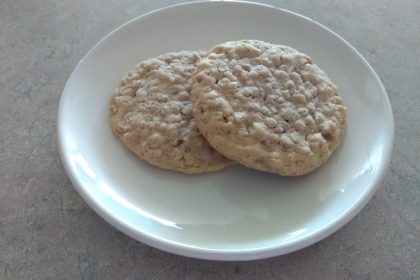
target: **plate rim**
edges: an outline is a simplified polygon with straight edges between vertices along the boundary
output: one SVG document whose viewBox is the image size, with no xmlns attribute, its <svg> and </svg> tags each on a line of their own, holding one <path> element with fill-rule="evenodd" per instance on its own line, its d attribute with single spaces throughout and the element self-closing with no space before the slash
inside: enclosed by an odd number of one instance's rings
<svg viewBox="0 0 420 280">
<path fill-rule="evenodd" d="M 266 4 L 247 1 L 239 1 L 235 0 L 221 1 L 204 0 L 195 2 L 186 2 L 160 8 L 135 17 L 114 29 L 97 42 L 89 50 L 75 66 L 63 89 L 58 108 L 57 125 L 57 139 L 60 158 L 67 175 L 75 189 L 87 204 L 101 217 L 114 227 L 135 239 L 150 246 L 172 253 L 189 257 L 212 260 L 238 261 L 261 259 L 285 254 L 305 248 L 327 237 L 341 228 L 360 212 L 378 190 L 390 164 L 394 140 L 394 120 L 392 108 L 386 90 L 379 77 L 367 60 L 349 43 L 339 35 L 327 27 L 307 17 L 292 11 Z M 389 113 L 390 122 L 388 127 L 389 135 L 384 145 L 383 160 L 378 165 L 378 171 L 371 184 L 348 209 L 331 221 L 303 238 L 294 240 L 284 244 L 247 249 L 212 249 L 195 246 L 160 237 L 143 230 L 134 229 L 131 225 L 120 219 L 110 211 L 98 204 L 95 200 L 87 191 L 82 180 L 78 177 L 72 169 L 69 158 L 63 146 L 65 137 L 62 127 L 64 123 L 64 103 L 67 95 L 66 91 L 83 62 L 105 42 L 125 27 L 145 18 L 170 10 L 186 6 L 224 5 L 226 4 L 234 4 L 269 8 L 298 17 L 299 19 L 307 21 L 328 32 L 339 40 L 361 60 L 371 74 L 383 95 L 385 104 Z"/>
</svg>

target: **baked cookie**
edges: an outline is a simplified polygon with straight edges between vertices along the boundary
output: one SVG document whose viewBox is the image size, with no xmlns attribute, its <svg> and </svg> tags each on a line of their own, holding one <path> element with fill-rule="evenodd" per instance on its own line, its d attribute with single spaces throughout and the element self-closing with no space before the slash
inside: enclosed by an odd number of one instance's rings
<svg viewBox="0 0 420 280">
<path fill-rule="evenodd" d="M 310 57 L 291 48 L 254 40 L 227 42 L 213 47 L 209 54 L 198 63 L 192 89 L 193 113 L 200 131 L 206 138 L 212 147 L 224 155 L 248 167 L 288 176 L 302 175 L 310 172 L 322 165 L 337 148 L 342 141 L 346 123 L 346 110 L 335 86 L 323 71 L 313 64 Z"/>
<path fill-rule="evenodd" d="M 210 147 L 206 140 L 199 132 L 195 121 L 192 116 L 192 107 L 190 95 L 192 76 L 196 69 L 196 64 L 205 53 L 184 51 L 177 53 L 170 53 L 146 60 L 140 63 L 121 80 L 115 90 L 110 103 L 110 119 L 113 130 L 126 146 L 139 157 L 156 166 L 189 174 L 216 171 L 230 165 L 232 161 L 224 157 Z"/>
</svg>

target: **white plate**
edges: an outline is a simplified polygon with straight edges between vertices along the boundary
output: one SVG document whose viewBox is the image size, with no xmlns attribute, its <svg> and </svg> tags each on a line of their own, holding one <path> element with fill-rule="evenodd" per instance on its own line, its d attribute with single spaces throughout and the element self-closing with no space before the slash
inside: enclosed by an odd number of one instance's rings
<svg viewBox="0 0 420 280">
<path fill-rule="evenodd" d="M 178 5 L 156 11 L 134 19 L 108 35 L 90 50 L 77 66 L 66 84 L 60 104 L 58 121 L 60 150 L 63 162 L 69 176 L 77 190 L 93 209 L 114 226 L 136 239 L 152 246 L 174 253 L 199 258 L 223 260 L 243 260 L 263 258 L 287 253 L 307 246 L 324 238 L 341 227 L 360 211 L 377 189 L 389 162 L 393 139 L 393 116 L 386 92 L 374 71 L 360 54 L 342 38 L 314 21 L 291 12 L 268 6 L 241 2 L 201 2 Z M 221 41 L 245 39 L 265 40 L 269 42 L 288 45 L 310 55 L 319 66 L 327 72 L 340 89 L 344 101 L 348 108 L 348 129 L 342 146 L 322 168 L 309 175 L 297 178 L 288 178 L 236 167 L 212 174 L 188 176 L 155 168 L 139 160 L 121 144 L 111 131 L 108 118 L 108 104 L 111 93 L 119 78 L 141 60 L 171 51 L 206 49 Z"/>
</svg>

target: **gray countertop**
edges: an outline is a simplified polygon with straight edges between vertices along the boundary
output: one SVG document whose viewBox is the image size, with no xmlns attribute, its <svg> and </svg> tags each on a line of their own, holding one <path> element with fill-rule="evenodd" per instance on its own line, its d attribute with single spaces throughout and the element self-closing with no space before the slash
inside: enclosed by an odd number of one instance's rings
<svg viewBox="0 0 420 280">
<path fill-rule="evenodd" d="M 74 67 L 87 51 L 103 36 L 130 19 L 157 8 L 180 2 L 171 0 L 150 1 L 50 0 L 24 1 L 2 0 L 0 4 L 0 260 L 0 279 L 269 279 L 420 279 L 420 273 L 420 139 L 420 0 L 394 1 L 389 0 L 347 1 L 260 1 L 305 15 L 327 26 L 345 38 L 365 56 L 377 72 L 386 87 L 394 111 L 395 125 L 395 143 L 391 166 L 380 189 L 367 206 L 348 224 L 328 238 L 312 246 L 290 254 L 264 260 L 245 262 L 220 262 L 199 260 L 173 255 L 147 246 L 128 237 L 112 227 L 87 206 L 72 186 L 59 160 L 56 136 L 56 118 L 59 100 L 64 86 Z"/>
</svg>

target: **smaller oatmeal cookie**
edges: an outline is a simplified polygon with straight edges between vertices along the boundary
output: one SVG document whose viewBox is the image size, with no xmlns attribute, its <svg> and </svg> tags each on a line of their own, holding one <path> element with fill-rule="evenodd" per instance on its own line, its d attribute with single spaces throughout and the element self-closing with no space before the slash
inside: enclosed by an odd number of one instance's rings
<svg viewBox="0 0 420 280">
<path fill-rule="evenodd" d="M 129 149 L 142 159 L 156 166 L 189 174 L 216 171 L 230 165 L 232 161 L 224 157 L 210 147 L 207 141 L 199 132 L 195 121 L 192 116 L 192 106 L 190 98 L 190 93 L 192 81 L 192 76 L 196 69 L 196 64 L 204 54 L 203 52 L 191 52 L 185 51 L 177 53 L 170 53 L 146 60 L 140 63 L 121 80 L 115 90 L 110 103 L 110 119 L 112 128 L 115 133 Z"/>
<path fill-rule="evenodd" d="M 227 42 L 214 47 L 198 65 L 192 88 L 193 114 L 200 130 L 212 147 L 224 155 L 248 167 L 288 176 L 302 175 L 312 171 L 322 165 L 337 148 L 342 141 L 346 123 L 346 111 L 336 87 L 322 70 L 313 63 L 310 57 L 292 48 L 254 40 Z"/>
</svg>

